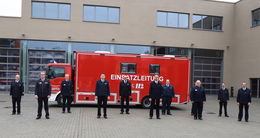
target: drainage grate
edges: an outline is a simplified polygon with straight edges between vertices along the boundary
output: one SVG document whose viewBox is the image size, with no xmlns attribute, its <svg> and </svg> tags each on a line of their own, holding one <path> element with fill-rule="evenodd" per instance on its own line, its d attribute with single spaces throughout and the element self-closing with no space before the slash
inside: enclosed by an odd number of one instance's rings
<svg viewBox="0 0 260 138">
<path fill-rule="evenodd" d="M 3 107 L 8 109 L 9 108 L 13 108 L 10 106 L 5 107 Z"/>
<path fill-rule="evenodd" d="M 217 114 L 214 112 L 207 112 L 207 114 Z"/>
</svg>

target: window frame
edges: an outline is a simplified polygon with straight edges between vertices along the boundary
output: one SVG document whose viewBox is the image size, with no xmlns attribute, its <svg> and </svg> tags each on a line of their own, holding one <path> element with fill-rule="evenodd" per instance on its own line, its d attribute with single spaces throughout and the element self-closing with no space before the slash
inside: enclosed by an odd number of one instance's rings
<svg viewBox="0 0 260 138">
<path fill-rule="evenodd" d="M 56 2 L 42 1 L 31 1 L 31 19 L 39 19 L 50 20 L 54 20 L 67 21 L 71 21 L 71 3 Z M 46 3 L 52 3 L 57 4 L 58 17 L 59 17 L 60 7 L 61 4 L 65 5 L 69 5 L 69 19 L 53 18 L 47 18 L 46 15 Z M 33 17 L 33 3 L 43 3 L 44 5 L 44 12 L 43 10 L 44 17 Z"/>
<path fill-rule="evenodd" d="M 192 24 L 192 29 L 195 30 L 209 31 L 222 32 L 223 32 L 223 23 L 224 17 L 222 16 L 209 15 L 201 14 L 192 14 L 191 22 Z M 200 16 L 201 18 L 201 28 L 194 28 L 193 23 L 193 16 Z M 203 16 L 211 17 L 212 18 L 211 21 L 211 28 L 213 29 L 204 29 L 204 21 Z M 215 18 L 220 18 L 221 20 L 221 28 L 220 30 L 214 29 L 214 22 Z"/>
<path fill-rule="evenodd" d="M 181 12 L 167 11 L 161 10 L 157 10 L 156 15 L 156 26 L 159 27 L 173 28 L 178 29 L 190 29 L 190 13 Z M 168 14 L 170 13 L 177 14 L 177 18 L 178 18 L 176 22 L 177 22 L 177 27 L 171 26 L 168 25 Z M 159 25 L 158 24 L 158 14 L 159 12 L 166 13 L 166 24 L 165 26 Z M 188 17 L 188 24 L 187 28 L 185 27 L 180 27 L 180 15 L 182 14 L 187 15 Z"/>
<path fill-rule="evenodd" d="M 137 63 L 133 63 L 121 62 L 120 65 L 120 73 L 123 74 L 136 74 L 137 72 Z M 127 65 L 131 64 L 135 65 L 135 71 L 133 72 L 122 72 L 122 67 L 124 64 L 128 64 Z M 127 70 L 129 70 L 128 68 Z"/>
<path fill-rule="evenodd" d="M 149 64 L 149 74 L 154 75 L 160 75 L 160 73 L 161 69 L 160 71 L 160 64 L 153 64 Z M 159 73 L 155 73 L 157 72 L 153 73 L 151 71 L 152 65 L 154 67 L 156 66 L 154 65 L 159 65 L 155 67 L 158 67 L 159 67 Z"/>
<path fill-rule="evenodd" d="M 83 4 L 83 22 L 97 23 L 101 23 L 114 24 L 120 24 L 121 22 L 121 9 L 120 7 L 112 6 L 96 5 Z M 96 18 L 96 8 L 98 7 L 102 7 L 107 8 L 107 16 L 106 14 L 107 18 L 107 21 L 97 21 Z M 86 6 L 94 7 L 94 15 L 95 13 L 94 17 L 94 21 L 91 21 L 85 20 L 85 7 L 88 7 Z M 114 9 L 112 8 L 118 9 L 118 22 L 109 22 L 109 14 L 110 16 L 109 12 L 109 9 Z"/>
<path fill-rule="evenodd" d="M 55 66 L 50 66 L 47 71 L 47 78 L 50 79 L 63 78 L 65 77 L 65 67 L 55 67 L 57 66 L 53 67 Z M 57 76 L 56 78 L 56 75 L 53 75 L 56 74 L 55 69 L 52 68 L 63 68 L 63 72 L 64 72 L 62 76 Z M 50 71 L 54 72 L 55 73 L 50 75 Z"/>
<path fill-rule="evenodd" d="M 253 24 L 253 14 L 254 12 L 259 11 L 259 14 L 260 14 L 260 7 L 251 11 L 251 27 L 257 27 L 257 26 L 260 26 L 260 20 L 258 24 L 255 24 L 255 25 Z M 259 16 L 260 16 L 260 15 Z"/>
</svg>

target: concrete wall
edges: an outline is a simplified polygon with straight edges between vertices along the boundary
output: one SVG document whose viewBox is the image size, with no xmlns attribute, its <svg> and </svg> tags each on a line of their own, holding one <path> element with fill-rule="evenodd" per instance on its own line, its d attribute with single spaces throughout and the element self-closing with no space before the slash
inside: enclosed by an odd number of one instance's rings
<svg viewBox="0 0 260 138">
<path fill-rule="evenodd" d="M 195 43 L 195 47 L 215 49 L 225 49 L 225 45 L 231 45 L 233 10 L 233 4 L 206 1 L 202 0 L 165 0 L 161 1 L 155 0 L 82 0 L 55 0 L 55 2 L 66 2 L 71 3 L 71 21 L 50 20 L 42 19 L 31 19 L 31 0 L 23 0 L 23 7 L 22 18 L 0 18 L 1 25 L 0 30 L 5 33 L 0 35 L 1 38 L 19 38 L 23 39 L 20 34 L 26 34 L 26 39 L 56 40 L 63 41 L 67 41 L 68 36 L 72 36 L 72 41 L 97 42 L 111 43 L 112 38 L 116 39 L 115 43 L 133 44 L 152 45 L 152 41 L 158 41 L 157 45 L 168 46 L 189 47 L 191 43 Z M 224 18 L 223 32 L 200 31 L 189 29 L 178 29 L 158 27 L 156 25 L 156 10 L 162 10 L 180 12 L 212 15 L 223 16 Z M 121 8 L 121 20 L 120 24 L 98 23 L 83 22 L 83 4 L 103 5 L 112 6 L 116 6 Z M 49 0 L 40 0 L 43 1 L 51 1 Z"/>
<path fill-rule="evenodd" d="M 242 0 L 242 1 L 236 4 L 235 7 L 235 23 L 234 40 L 234 45 L 231 50 L 232 50 L 233 54 L 231 65 L 232 69 L 232 85 L 233 85 L 237 88 L 239 88 L 242 81 L 243 82 L 244 81 L 248 83 L 248 87 L 250 87 L 249 82 L 250 84 L 250 79 L 248 78 L 260 78 L 260 53 L 259 55 L 260 49 L 260 26 L 254 27 L 252 27 L 252 21 L 251 23 L 252 18 L 251 11 L 260 7 L 260 1 L 258 0 Z"/>
</svg>

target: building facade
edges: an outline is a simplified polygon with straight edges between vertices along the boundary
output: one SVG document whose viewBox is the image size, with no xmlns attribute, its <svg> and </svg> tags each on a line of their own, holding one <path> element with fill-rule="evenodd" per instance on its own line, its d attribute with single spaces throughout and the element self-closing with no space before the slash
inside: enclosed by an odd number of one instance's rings
<svg viewBox="0 0 260 138">
<path fill-rule="evenodd" d="M 161 1 L 153 0 L 109 0 L 32 0 L 22 0 L 22 17 L 0 17 L 0 92 L 4 92 L 8 91 L 10 82 L 17 73 L 21 74 L 22 78 L 26 85 L 26 92 L 33 93 L 35 80 L 39 77 L 39 72 L 46 69 L 46 64 L 55 61 L 61 63 L 71 63 L 73 51 L 109 51 L 113 53 L 142 54 L 151 54 L 160 56 L 167 55 L 173 55 L 183 57 L 190 57 L 192 61 L 191 81 L 193 82 L 198 79 L 202 80 L 204 86 L 209 94 L 215 94 L 223 81 L 227 83 L 228 87 L 234 87 L 235 91 L 243 80 L 251 85 L 256 97 L 259 97 L 260 73 L 257 72 L 258 68 L 257 62 L 260 58 L 257 53 L 258 49 L 260 32 L 259 21 L 260 15 L 259 10 L 260 4 L 258 0 L 243 0 L 237 3 L 232 3 L 218 2 L 203 0 L 165 0 Z"/>
</svg>

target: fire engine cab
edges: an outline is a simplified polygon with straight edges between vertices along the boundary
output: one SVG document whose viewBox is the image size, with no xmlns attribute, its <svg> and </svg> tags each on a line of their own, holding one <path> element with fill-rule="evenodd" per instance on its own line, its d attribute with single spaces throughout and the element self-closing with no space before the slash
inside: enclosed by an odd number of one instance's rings
<svg viewBox="0 0 260 138">
<path fill-rule="evenodd" d="M 70 74 L 70 78 L 74 84 L 74 91 L 73 102 L 76 104 L 97 104 L 97 101 L 95 97 L 95 93 L 96 81 L 100 79 L 100 74 L 104 73 L 110 84 L 110 90 L 111 94 L 108 98 L 108 104 L 120 104 L 119 87 L 119 83 L 125 75 L 132 84 L 132 93 L 130 101 L 130 105 L 141 105 L 145 108 L 150 107 L 149 92 L 150 83 L 153 79 L 154 75 L 159 75 L 159 80 L 164 86 L 166 79 L 169 79 L 175 90 L 175 96 L 172 100 L 172 104 L 181 104 L 189 102 L 190 64 L 191 60 L 188 58 L 168 56 L 137 55 L 123 54 L 115 54 L 100 52 L 74 52 L 73 58 L 74 62 L 72 64 L 58 63 L 52 63 L 48 64 L 47 75 L 51 82 L 52 90 L 50 101 L 57 101 L 58 104 L 61 104 L 60 85 L 65 78 L 65 74 Z"/>
</svg>

